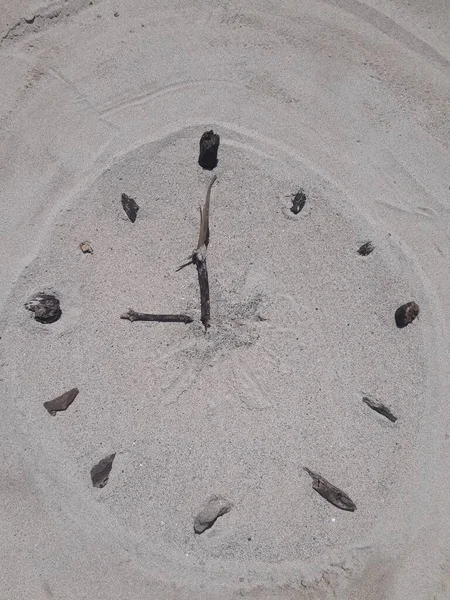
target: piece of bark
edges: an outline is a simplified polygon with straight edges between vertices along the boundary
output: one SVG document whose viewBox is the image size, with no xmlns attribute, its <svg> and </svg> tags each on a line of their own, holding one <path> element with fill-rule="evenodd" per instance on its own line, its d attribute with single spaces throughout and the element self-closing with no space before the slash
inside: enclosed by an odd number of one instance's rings
<svg viewBox="0 0 450 600">
<path fill-rule="evenodd" d="M 367 242 L 361 245 L 357 252 L 358 252 L 359 255 L 363 256 L 367 256 L 372 253 L 374 249 L 374 244 L 370 241 Z"/>
<path fill-rule="evenodd" d="M 137 214 L 140 208 L 134 199 L 123 193 L 121 198 L 122 206 L 130 221 L 133 223 L 136 221 Z"/>
<path fill-rule="evenodd" d="M 210 497 L 205 505 L 197 515 L 194 520 L 194 529 L 195 533 L 200 534 L 212 527 L 216 520 L 221 516 L 229 512 L 233 508 L 233 503 L 221 496 L 214 495 Z"/>
<path fill-rule="evenodd" d="M 394 416 L 390 409 L 380 402 L 374 399 L 369 396 L 363 396 L 362 401 L 373 410 L 377 412 L 385 417 L 394 423 L 397 421 L 397 417 Z"/>
<path fill-rule="evenodd" d="M 295 194 L 293 198 L 292 205 L 290 208 L 290 210 L 293 214 L 297 215 L 304 207 L 306 202 L 306 196 L 305 192 L 301 189 L 299 189 L 299 191 Z"/>
<path fill-rule="evenodd" d="M 332 504 L 340 509 L 352 512 L 356 510 L 356 506 L 346 493 L 341 490 L 330 483 L 320 475 L 312 471 L 306 467 L 303 467 L 306 472 L 310 475 L 313 480 L 313 489 L 319 493 L 323 497 Z"/>
<path fill-rule="evenodd" d="M 34 313 L 34 318 L 39 322 L 46 324 L 50 324 L 56 322 L 61 317 L 62 313 L 59 300 L 53 295 L 43 293 L 39 293 L 32 299 L 25 304 L 25 308 Z"/>
<path fill-rule="evenodd" d="M 99 488 L 105 487 L 108 482 L 109 476 L 112 469 L 113 462 L 116 454 L 114 453 L 101 460 L 92 468 L 90 473 L 93 486 Z"/>
<path fill-rule="evenodd" d="M 89 254 L 93 254 L 93 250 L 92 247 L 88 241 L 83 241 L 85 242 L 80 243 L 79 247 L 82 251 L 84 254 L 89 253 Z"/>
<path fill-rule="evenodd" d="M 137 312 L 130 308 L 126 313 L 122 314 L 120 318 L 129 320 L 130 322 L 137 321 L 144 321 L 167 322 L 176 322 L 188 324 L 194 321 L 190 316 L 183 314 L 155 314 L 141 313 Z"/>
<path fill-rule="evenodd" d="M 200 142 L 200 150 L 198 163 L 203 169 L 212 170 L 217 166 L 218 162 L 217 155 L 220 142 L 220 137 L 218 134 L 214 134 L 213 130 L 205 132 L 201 137 Z"/>
<path fill-rule="evenodd" d="M 58 411 L 64 411 L 70 406 L 77 396 L 79 392 L 78 388 L 74 388 L 70 390 L 50 401 L 44 402 L 44 406 L 49 413 L 54 417 Z"/>
<path fill-rule="evenodd" d="M 395 314 L 395 318 L 396 324 L 398 328 L 402 328 L 413 322 L 415 318 L 419 315 L 420 308 L 413 300 L 401 306 L 396 310 Z"/>
</svg>

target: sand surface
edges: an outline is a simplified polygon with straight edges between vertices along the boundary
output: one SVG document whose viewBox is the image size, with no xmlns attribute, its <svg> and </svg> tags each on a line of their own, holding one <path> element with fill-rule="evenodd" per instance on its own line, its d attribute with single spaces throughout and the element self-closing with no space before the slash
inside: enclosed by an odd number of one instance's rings
<svg viewBox="0 0 450 600">
<path fill-rule="evenodd" d="M 2 459 L 0 600 L 225 600 L 242 597 L 270 600 L 442 600 L 450 598 L 450 426 L 449 391 L 450 117 L 450 12 L 444 0 L 320 0 L 156 2 L 149 0 L 39 2 L 7 2 L 0 16 L 0 148 L 1 234 L 0 445 Z M 206 335 L 201 325 L 198 283 L 194 265 L 175 272 L 198 241 L 199 213 L 212 174 L 197 165 L 199 137 L 211 127 L 221 136 L 216 182 L 212 190 L 208 258 L 212 322 Z M 61 302 L 62 318 L 52 325 L 39 324 L 23 306 L 36 292 L 54 292 Z M 315 492 L 305 466 L 322 475 L 353 498 L 356 512 L 340 511 Z M 194 517 L 214 493 L 226 497 L 234 507 L 201 536 L 194 533 Z M 119 318 L 129 307 L 144 312 L 188 313 L 193 324 L 130 323 Z M 76 386 L 81 392 L 67 411 L 51 417 L 42 404 Z M 112 452 L 116 454 L 107 486 L 92 487 L 90 468 Z M 413 299 L 421 306 L 420 318 L 401 330 L 395 326 L 396 307 Z M 394 424 L 361 402 L 366 393 L 385 403 L 399 419 Z M 135 224 L 128 220 L 120 203 L 125 192 L 141 206 Z M 307 204 L 297 216 L 291 214 L 292 194 L 303 187 Z M 358 256 L 357 247 L 371 239 L 376 249 L 367 257 Z M 88 240 L 95 253 L 82 254 L 79 243 Z"/>
</svg>

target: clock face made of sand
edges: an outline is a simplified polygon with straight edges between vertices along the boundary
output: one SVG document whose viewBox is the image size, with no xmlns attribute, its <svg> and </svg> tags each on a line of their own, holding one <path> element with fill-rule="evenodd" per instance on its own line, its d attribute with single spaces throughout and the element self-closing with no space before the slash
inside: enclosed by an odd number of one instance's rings
<svg viewBox="0 0 450 600">
<path fill-rule="evenodd" d="M 186 136 L 142 146 L 118 160 L 62 210 L 40 255 L 20 278 L 14 295 L 21 300 L 44 286 L 57 291 L 63 313 L 61 320 L 47 328 L 24 315 L 22 326 L 9 332 L 21 358 L 22 379 L 19 403 L 29 404 L 31 398 L 49 399 L 76 385 L 81 393 L 65 415 L 51 421 L 53 444 L 72 466 L 67 489 L 89 486 L 89 468 L 106 454 L 117 453 L 107 487 L 90 490 L 88 499 L 112 530 L 150 548 L 163 567 L 176 563 L 179 568 L 222 569 L 223 575 L 249 569 L 263 577 L 277 568 L 294 573 L 300 564 L 315 564 L 328 554 L 347 555 L 354 548 L 373 540 L 385 526 L 384 512 L 395 503 L 403 480 L 402 459 L 411 450 L 408 434 L 418 415 L 407 414 L 410 400 L 423 392 L 421 337 L 418 328 L 399 333 L 393 320 L 395 308 L 419 286 L 404 269 L 404 257 L 387 233 L 365 219 L 352 199 L 293 159 L 249 144 L 221 144 L 218 180 L 212 190 L 208 266 L 211 301 L 211 326 L 206 336 L 201 323 L 197 275 L 193 266 L 176 273 L 176 268 L 196 245 L 199 221 L 198 206 L 203 203 L 210 175 L 194 164 L 198 137 L 187 131 Z M 344 514 L 313 492 L 305 464 L 348 492 L 359 510 Z M 211 494 L 221 494 L 233 502 L 233 508 L 200 537 L 193 533 L 193 516 Z M 130 307 L 143 312 L 186 313 L 194 317 L 194 324 L 128 323 L 119 316 Z M 401 437 L 396 426 L 371 412 L 361 400 L 365 392 L 386 401 L 404 422 Z M 128 221 L 120 202 L 122 192 L 135 198 L 140 207 L 135 223 Z M 293 199 L 284 197 L 304 187 L 308 200 L 298 215 L 289 211 Z M 27 365 L 39 363 L 40 382 L 26 380 Z M 356 249 L 370 239 L 377 248 L 368 257 L 359 256 Z M 82 240 L 89 240 L 95 253 L 85 255 L 77 247 Z M 48 415 L 37 403 L 35 427 Z M 416 356 L 415 365 L 407 366 L 407 356 Z M 41 440 L 44 454 L 52 449 Z"/>
</svg>

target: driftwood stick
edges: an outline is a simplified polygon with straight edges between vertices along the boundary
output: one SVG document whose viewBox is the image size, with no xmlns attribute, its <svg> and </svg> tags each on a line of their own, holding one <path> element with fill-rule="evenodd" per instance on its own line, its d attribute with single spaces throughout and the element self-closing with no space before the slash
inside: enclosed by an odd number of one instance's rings
<svg viewBox="0 0 450 600">
<path fill-rule="evenodd" d="M 211 180 L 207 190 L 206 198 L 204 207 L 200 209 L 201 220 L 200 227 L 199 237 L 196 251 L 198 252 L 203 245 L 208 246 L 209 242 L 209 220 L 210 204 L 211 190 L 213 185 L 217 178 L 215 174 Z"/>
<path fill-rule="evenodd" d="M 362 401 L 367 405 L 373 410 L 382 415 L 394 423 L 397 421 L 397 417 L 392 413 L 390 409 L 380 402 L 375 399 L 368 396 L 363 396 Z"/>
<path fill-rule="evenodd" d="M 323 497 L 332 504 L 340 509 L 352 512 L 356 510 L 356 506 L 349 496 L 340 489 L 333 485 L 319 474 L 312 471 L 306 467 L 302 468 L 310 475 L 313 480 L 313 489 L 319 493 Z"/>
<path fill-rule="evenodd" d="M 180 266 L 177 270 L 178 271 L 191 264 L 195 264 L 197 269 L 198 278 L 200 290 L 201 312 L 201 319 L 206 331 L 210 325 L 210 300 L 208 274 L 206 261 L 207 247 L 209 243 L 209 234 L 210 236 L 209 222 L 210 200 L 212 187 L 218 176 L 214 175 L 211 180 L 207 190 L 206 198 L 204 206 L 200 208 L 200 228 L 198 240 L 196 248 L 189 258 L 187 262 Z"/>
<path fill-rule="evenodd" d="M 217 155 L 220 141 L 220 137 L 218 134 L 214 134 L 213 130 L 205 132 L 201 137 L 200 142 L 200 151 L 198 163 L 203 169 L 212 170 L 217 166 L 218 162 Z"/>
<path fill-rule="evenodd" d="M 199 235 L 197 247 L 192 257 L 192 262 L 196 265 L 200 290 L 201 310 L 201 320 L 206 331 L 210 325 L 210 303 L 209 284 L 206 259 L 207 249 L 209 242 L 210 229 L 209 228 L 209 217 L 211 189 L 217 178 L 214 174 L 208 187 L 204 206 L 200 210 L 201 219 Z"/>
<path fill-rule="evenodd" d="M 145 321 L 168 322 L 179 322 L 187 324 L 192 322 L 193 320 L 190 316 L 183 314 L 155 314 L 141 313 L 137 312 L 130 308 L 127 313 L 122 314 L 120 318 L 129 320 L 130 322 L 137 321 Z"/>
</svg>

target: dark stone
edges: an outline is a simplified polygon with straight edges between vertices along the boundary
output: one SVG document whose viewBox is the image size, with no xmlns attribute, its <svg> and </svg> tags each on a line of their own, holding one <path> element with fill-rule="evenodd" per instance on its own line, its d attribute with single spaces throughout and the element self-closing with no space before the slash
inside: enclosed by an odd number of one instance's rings
<svg viewBox="0 0 450 600">
<path fill-rule="evenodd" d="M 46 324 L 50 324 L 56 322 L 60 318 L 62 313 L 59 300 L 53 295 L 43 293 L 39 293 L 35 297 L 25 304 L 25 308 L 34 313 L 34 318 L 39 322 Z"/>
<path fill-rule="evenodd" d="M 375 399 L 365 395 L 362 399 L 364 403 L 368 406 L 373 410 L 382 415 L 394 423 L 397 421 L 397 417 L 392 413 L 390 409 L 380 402 Z"/>
<path fill-rule="evenodd" d="M 227 513 L 233 508 L 233 503 L 221 496 L 214 495 L 210 497 L 202 509 L 195 518 L 194 523 L 194 529 L 195 533 L 200 534 L 212 527 L 217 519 Z"/>
<path fill-rule="evenodd" d="M 217 155 L 220 142 L 220 137 L 218 134 L 214 134 L 213 129 L 203 134 L 200 140 L 200 150 L 198 163 L 203 169 L 212 170 L 217 166 L 218 162 Z"/>
<path fill-rule="evenodd" d="M 353 512 L 357 509 L 355 504 L 346 493 L 332 484 L 319 474 L 312 471 L 308 467 L 303 467 L 306 472 L 310 475 L 313 480 L 313 489 L 329 502 L 342 510 Z"/>
<path fill-rule="evenodd" d="M 139 209 L 140 208 L 134 199 L 123 193 L 121 198 L 122 206 L 130 221 L 134 223 L 136 220 Z"/>
<path fill-rule="evenodd" d="M 419 314 L 420 308 L 413 300 L 401 306 L 396 310 L 395 314 L 395 318 L 396 324 L 398 328 L 403 328 L 414 321 L 414 320 Z"/>
<path fill-rule="evenodd" d="M 292 203 L 292 207 L 290 207 L 290 211 L 294 214 L 296 215 L 304 208 L 306 201 L 306 195 L 305 193 L 301 188 L 294 196 Z"/>
</svg>

